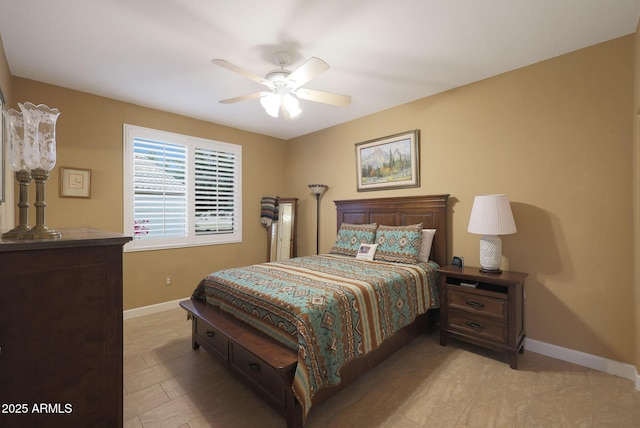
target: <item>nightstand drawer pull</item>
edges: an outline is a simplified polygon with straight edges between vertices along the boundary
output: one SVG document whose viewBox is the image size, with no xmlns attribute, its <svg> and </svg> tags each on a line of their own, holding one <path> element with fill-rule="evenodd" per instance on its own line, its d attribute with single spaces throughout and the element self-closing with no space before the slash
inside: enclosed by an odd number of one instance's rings
<svg viewBox="0 0 640 428">
<path fill-rule="evenodd" d="M 248 366 L 253 372 L 259 372 L 261 370 L 261 366 L 257 363 L 249 363 Z"/>
<path fill-rule="evenodd" d="M 215 338 L 215 332 L 210 330 L 207 330 L 206 333 L 207 337 L 213 338 L 214 336 Z"/>
<path fill-rule="evenodd" d="M 485 307 L 485 304 L 483 303 L 471 300 L 466 300 L 466 304 L 475 308 L 481 309 Z"/>
<path fill-rule="evenodd" d="M 480 329 L 484 329 L 485 327 L 484 325 L 479 323 L 473 322 L 466 322 L 466 324 L 470 327 Z"/>
</svg>

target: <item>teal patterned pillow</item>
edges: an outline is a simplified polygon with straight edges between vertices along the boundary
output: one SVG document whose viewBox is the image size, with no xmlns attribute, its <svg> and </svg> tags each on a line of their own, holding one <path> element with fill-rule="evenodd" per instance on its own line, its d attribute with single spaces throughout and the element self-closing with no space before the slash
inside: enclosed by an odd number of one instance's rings
<svg viewBox="0 0 640 428">
<path fill-rule="evenodd" d="M 329 252 L 331 254 L 346 255 L 355 257 L 359 248 L 361 243 L 369 244 L 373 244 L 375 238 L 377 226 L 377 223 L 365 224 L 356 224 L 342 223 L 334 245 Z"/>
<path fill-rule="evenodd" d="M 379 226 L 376 235 L 376 243 L 378 245 L 374 260 L 412 264 L 416 264 L 418 260 L 418 255 L 420 250 L 422 237 L 422 223 L 405 226 Z"/>
</svg>

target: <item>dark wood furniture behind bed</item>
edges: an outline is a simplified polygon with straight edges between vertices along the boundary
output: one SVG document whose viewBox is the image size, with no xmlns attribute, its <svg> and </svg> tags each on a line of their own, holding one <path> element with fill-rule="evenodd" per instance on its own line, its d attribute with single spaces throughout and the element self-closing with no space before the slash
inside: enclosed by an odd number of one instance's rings
<svg viewBox="0 0 640 428">
<path fill-rule="evenodd" d="M 201 301 L 188 300 L 180 303 L 192 321 L 192 347 L 196 349 L 201 346 L 226 364 L 230 370 L 243 379 L 267 402 L 285 417 L 289 428 L 303 427 L 302 409 L 292 393 L 292 384 L 297 362 L 296 353 L 240 321 Z M 343 223 L 375 223 L 387 225 L 406 225 L 423 223 L 423 228 L 437 229 L 432 246 L 432 259 L 442 266 L 446 265 L 447 253 L 447 200 L 449 195 L 418 196 L 335 201 L 337 208 L 337 228 Z M 418 318 L 414 323 L 401 330 L 372 352 L 346 365 L 341 372 L 342 382 L 339 386 L 319 390 L 313 398 L 313 406 L 317 406 L 392 354 L 437 321 L 437 311 L 432 310 Z"/>
</svg>

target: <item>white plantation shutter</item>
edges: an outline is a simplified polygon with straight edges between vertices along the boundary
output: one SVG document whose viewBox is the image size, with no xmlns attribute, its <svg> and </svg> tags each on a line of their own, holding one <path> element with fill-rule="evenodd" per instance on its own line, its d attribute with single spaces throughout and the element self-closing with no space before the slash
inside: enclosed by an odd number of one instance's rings
<svg viewBox="0 0 640 428">
<path fill-rule="evenodd" d="M 215 233 L 223 233 L 233 231 L 238 224 L 234 214 L 237 209 L 237 157 L 232 153 L 198 148 L 195 152 L 195 193 L 196 235 Z M 207 224 L 198 220 L 207 219 Z"/>
<path fill-rule="evenodd" d="M 186 147 L 181 145 L 138 139 L 134 139 L 134 175 L 133 179 L 134 189 L 134 239 L 150 239 L 184 237 L 188 236 L 188 220 L 187 206 L 188 196 L 186 167 L 187 153 Z"/>
<path fill-rule="evenodd" d="M 241 150 L 240 146 L 128 125 L 124 125 L 125 159 L 124 202 L 125 233 L 135 238 L 124 247 L 126 251 L 144 250 L 235 242 L 241 242 Z"/>
</svg>

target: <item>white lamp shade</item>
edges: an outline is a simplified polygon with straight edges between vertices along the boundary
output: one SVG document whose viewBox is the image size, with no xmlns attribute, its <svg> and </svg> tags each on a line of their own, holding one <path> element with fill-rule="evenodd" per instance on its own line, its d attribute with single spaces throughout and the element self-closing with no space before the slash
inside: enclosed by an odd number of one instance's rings
<svg viewBox="0 0 640 428">
<path fill-rule="evenodd" d="M 299 106 L 299 102 L 297 98 L 288 92 L 279 91 L 260 97 L 260 103 L 267 113 L 267 114 L 275 118 L 279 117 L 279 112 L 281 108 L 285 110 L 289 118 L 293 118 L 299 115 L 302 111 Z"/>
<path fill-rule="evenodd" d="M 291 118 L 298 116 L 302 111 L 299 107 L 298 99 L 289 93 L 283 95 L 282 102 L 284 108 L 288 111 Z"/>
<path fill-rule="evenodd" d="M 260 98 L 260 103 L 267 113 L 269 115 L 275 118 L 277 118 L 279 114 L 280 102 L 280 97 L 276 94 L 269 94 Z"/>
<path fill-rule="evenodd" d="M 484 195 L 475 197 L 468 225 L 468 232 L 476 234 L 491 235 L 495 235 L 512 234 L 517 232 L 515 223 L 508 198 L 506 194 L 495 194 L 493 195 Z"/>
</svg>

